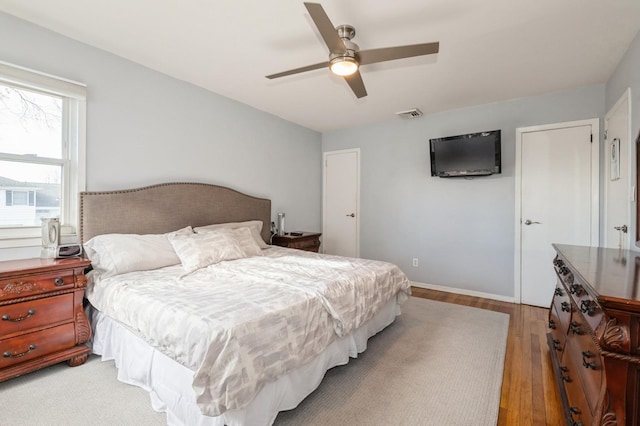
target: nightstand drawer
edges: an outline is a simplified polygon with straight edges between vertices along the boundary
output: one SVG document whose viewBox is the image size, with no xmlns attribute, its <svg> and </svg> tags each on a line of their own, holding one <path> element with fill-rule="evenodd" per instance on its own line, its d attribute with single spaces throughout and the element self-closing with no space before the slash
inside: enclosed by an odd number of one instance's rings
<svg viewBox="0 0 640 426">
<path fill-rule="evenodd" d="M 8 339 L 0 340 L 0 369 L 23 362 L 43 356 L 48 354 L 75 346 L 75 328 L 74 323 L 70 323 L 46 329 L 33 333 L 29 333 Z"/>
<path fill-rule="evenodd" d="M 274 235 L 272 238 L 272 244 L 279 246 L 296 249 L 314 252 L 318 252 L 320 245 L 320 233 L 310 233 L 304 232 L 299 235 Z"/>
<path fill-rule="evenodd" d="M 0 280 L 0 301 L 37 295 L 52 291 L 73 288 L 75 283 L 73 270 L 69 269 L 51 273 L 41 274 L 31 276 L 25 275 L 12 279 Z"/>
<path fill-rule="evenodd" d="M 73 299 L 73 293 L 70 293 L 48 298 L 28 301 L 4 306 L 0 306 L 0 336 L 5 337 L 11 334 L 31 329 L 49 324 L 53 324 L 65 321 L 72 321 L 74 312 Z"/>
<path fill-rule="evenodd" d="M 293 240 L 289 245 L 290 248 L 292 248 L 304 250 L 309 250 L 313 249 L 313 251 L 317 251 L 318 247 L 319 249 L 320 244 L 319 240 L 315 239 L 307 239 L 305 240 Z"/>
</svg>

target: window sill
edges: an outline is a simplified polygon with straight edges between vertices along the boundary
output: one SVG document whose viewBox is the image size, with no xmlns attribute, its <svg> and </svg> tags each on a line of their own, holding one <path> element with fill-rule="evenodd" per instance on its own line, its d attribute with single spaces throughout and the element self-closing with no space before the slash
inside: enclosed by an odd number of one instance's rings
<svg viewBox="0 0 640 426">
<path fill-rule="evenodd" d="M 10 228 L 0 229 L 0 249 L 5 249 L 27 247 L 34 247 L 42 245 L 42 232 L 41 227 L 28 227 L 23 228 Z M 73 227 L 66 225 L 61 226 L 60 239 L 61 244 L 73 243 L 77 242 L 78 237 Z"/>
</svg>

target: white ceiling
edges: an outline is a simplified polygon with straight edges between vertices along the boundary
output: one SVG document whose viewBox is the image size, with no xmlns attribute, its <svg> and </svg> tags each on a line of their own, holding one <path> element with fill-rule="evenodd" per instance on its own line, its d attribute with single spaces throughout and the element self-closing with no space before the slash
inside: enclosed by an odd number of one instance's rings
<svg viewBox="0 0 640 426">
<path fill-rule="evenodd" d="M 396 112 L 416 107 L 427 113 L 533 95 L 590 84 L 606 82 L 640 28 L 640 0 L 320 0 L 333 25 L 350 24 L 356 28 L 355 42 L 363 49 L 440 41 L 440 54 L 364 66 L 361 73 L 369 95 L 358 100 L 343 80 L 324 69 L 274 80 L 265 79 L 265 75 L 327 60 L 328 50 L 300 0 L 0 0 L 0 10 L 167 74 L 320 132 L 375 122 L 396 119 Z"/>
</svg>

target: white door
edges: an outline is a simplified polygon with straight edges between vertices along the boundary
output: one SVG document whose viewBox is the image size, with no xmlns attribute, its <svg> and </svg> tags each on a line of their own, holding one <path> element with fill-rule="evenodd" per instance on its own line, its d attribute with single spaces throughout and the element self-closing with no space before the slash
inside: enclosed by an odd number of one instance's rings
<svg viewBox="0 0 640 426">
<path fill-rule="evenodd" d="M 632 192 L 630 188 L 629 144 L 630 138 L 629 89 L 605 116 L 605 131 L 604 216 L 604 246 L 612 248 L 629 248 L 630 204 L 632 200 Z"/>
<path fill-rule="evenodd" d="M 551 301 L 556 280 L 551 261 L 555 255 L 552 243 L 590 246 L 598 244 L 598 189 L 599 185 L 598 162 L 599 153 L 598 138 L 598 120 L 592 120 L 537 127 L 517 130 L 516 143 L 516 200 L 516 248 L 516 285 L 520 284 L 519 292 L 516 287 L 516 296 L 520 293 L 522 303 L 538 306 L 548 307 Z"/>
<path fill-rule="evenodd" d="M 324 179 L 323 226 L 322 245 L 324 253 L 352 257 L 359 257 L 359 159 L 360 153 L 359 149 L 349 150 L 328 152 L 324 153 Z"/>
</svg>

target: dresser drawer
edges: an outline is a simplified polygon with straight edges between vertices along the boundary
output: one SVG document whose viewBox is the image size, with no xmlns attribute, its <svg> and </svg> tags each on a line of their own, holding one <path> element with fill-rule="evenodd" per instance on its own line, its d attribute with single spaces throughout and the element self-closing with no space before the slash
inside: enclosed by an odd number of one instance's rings
<svg viewBox="0 0 640 426">
<path fill-rule="evenodd" d="M 73 293 L 70 293 L 43 299 L 39 299 L 8 305 L 0 306 L 0 338 L 16 333 L 50 324 L 54 324 L 65 321 L 72 321 L 74 312 L 73 299 Z"/>
<path fill-rule="evenodd" d="M 567 355 L 572 357 L 573 364 L 582 384 L 584 396 L 592 412 L 596 411 L 603 379 L 603 364 L 601 355 L 590 335 L 586 334 L 571 336 L 567 339 Z M 580 320 L 575 319 L 576 323 Z"/>
<path fill-rule="evenodd" d="M 556 306 L 552 305 L 549 312 L 549 327 L 553 345 L 552 349 L 556 352 L 557 359 L 561 359 L 563 357 L 561 355 L 564 350 L 566 339 L 566 330 L 561 330 L 561 323 L 558 317 Z"/>
<path fill-rule="evenodd" d="M 589 405 L 586 400 L 577 366 L 575 364 L 571 356 L 564 356 L 561 368 L 561 376 L 559 380 L 564 386 L 568 402 L 568 410 L 572 419 L 576 422 L 581 422 L 582 426 L 592 425 L 593 416 Z"/>
<path fill-rule="evenodd" d="M 566 289 L 560 281 L 558 281 L 554 294 L 552 306 L 555 307 L 557 316 L 559 322 L 558 329 L 562 334 L 566 333 L 569 328 L 572 310 L 571 298 L 570 298 Z"/>
<path fill-rule="evenodd" d="M 0 368 L 2 368 L 40 357 L 48 354 L 75 346 L 75 327 L 73 323 L 70 323 L 31 333 L 29 333 L 8 339 L 0 340 Z"/>
<path fill-rule="evenodd" d="M 0 301 L 32 296 L 41 294 L 52 291 L 73 288 L 75 285 L 74 273 L 72 269 L 67 269 L 53 272 L 37 274 L 32 276 L 26 275 L 13 279 L 12 278 L 0 280 Z"/>
</svg>

